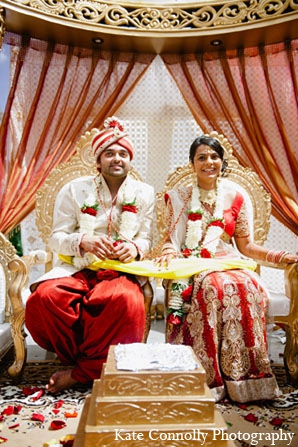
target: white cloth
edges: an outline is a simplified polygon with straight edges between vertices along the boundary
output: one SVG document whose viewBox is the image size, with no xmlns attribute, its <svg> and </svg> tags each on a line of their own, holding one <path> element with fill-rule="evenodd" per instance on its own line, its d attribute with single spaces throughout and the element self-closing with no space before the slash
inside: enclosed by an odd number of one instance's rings
<svg viewBox="0 0 298 447">
<path fill-rule="evenodd" d="M 188 346 L 178 345 L 173 345 L 166 343 L 143 344 L 143 343 L 124 344 L 119 344 L 116 346 L 114 351 L 117 369 L 122 370 L 134 371 L 149 370 L 178 371 L 190 371 L 198 369 L 199 365 L 195 358 L 192 348 Z"/>
<path fill-rule="evenodd" d="M 81 207 L 85 204 L 87 199 L 92 191 L 92 186 L 94 182 L 94 176 L 86 176 L 72 181 L 66 184 L 61 190 L 57 196 L 54 209 L 53 228 L 48 243 L 50 250 L 58 255 L 61 254 L 68 256 L 82 256 L 79 246 L 83 235 L 80 231 L 79 224 L 79 219 L 81 212 Z M 128 176 L 127 181 L 135 192 L 136 201 L 136 205 L 138 209 L 136 222 L 134 230 L 133 242 L 136 244 L 141 258 L 151 248 L 153 236 L 152 226 L 154 214 L 155 198 L 153 187 L 143 182 L 133 179 Z M 124 194 L 124 185 L 122 184 L 119 190 L 116 205 L 112 206 L 112 198 L 108 187 L 103 177 L 101 175 L 102 185 L 102 200 L 104 208 L 100 205 L 96 217 L 97 221 L 95 226 L 94 235 L 107 235 L 108 229 L 108 217 L 112 211 L 111 219 L 116 228 L 119 228 L 119 224 L 121 215 L 121 210 Z M 53 269 L 38 279 L 39 280 L 30 286 L 32 291 L 39 282 L 49 279 L 70 276 L 79 270 L 74 266 L 61 261 L 58 259 Z M 115 231 L 111 228 L 111 237 L 115 236 Z"/>
</svg>

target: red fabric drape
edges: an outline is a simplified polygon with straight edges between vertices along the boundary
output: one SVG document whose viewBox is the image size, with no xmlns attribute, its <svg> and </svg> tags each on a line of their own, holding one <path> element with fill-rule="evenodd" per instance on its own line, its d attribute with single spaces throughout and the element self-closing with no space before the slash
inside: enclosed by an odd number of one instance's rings
<svg viewBox="0 0 298 447">
<path fill-rule="evenodd" d="M 0 231 L 6 235 L 34 208 L 36 191 L 40 188 L 51 170 L 59 163 L 66 161 L 74 151 L 75 144 L 81 135 L 94 127 L 100 127 L 107 116 L 112 115 L 127 97 L 150 64 L 155 55 L 137 55 L 130 53 L 112 53 L 45 42 L 7 33 L 4 38 L 11 47 L 12 67 L 11 86 L 0 130 L 1 151 L 0 166 L 1 187 L 0 192 Z"/>
<path fill-rule="evenodd" d="M 181 56 L 164 55 L 163 59 L 170 73 L 176 82 L 195 119 L 205 133 L 215 130 L 228 138 L 240 163 L 251 168 L 258 173 L 267 191 L 271 193 L 274 216 L 296 234 L 298 234 L 298 210 L 297 201 L 298 165 L 297 161 L 298 143 L 298 97 L 297 93 L 298 65 L 298 39 L 290 42 L 238 50 L 185 55 Z"/>
</svg>

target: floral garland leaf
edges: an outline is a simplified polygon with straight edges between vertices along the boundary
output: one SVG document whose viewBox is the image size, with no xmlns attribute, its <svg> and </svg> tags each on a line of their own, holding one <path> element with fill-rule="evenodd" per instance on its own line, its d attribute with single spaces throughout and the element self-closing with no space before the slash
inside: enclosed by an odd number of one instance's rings
<svg viewBox="0 0 298 447">
<path fill-rule="evenodd" d="M 135 206 L 136 204 L 136 197 L 133 198 L 135 199 L 127 201 L 125 199 L 122 203 L 122 206 L 128 205 Z"/>
</svg>

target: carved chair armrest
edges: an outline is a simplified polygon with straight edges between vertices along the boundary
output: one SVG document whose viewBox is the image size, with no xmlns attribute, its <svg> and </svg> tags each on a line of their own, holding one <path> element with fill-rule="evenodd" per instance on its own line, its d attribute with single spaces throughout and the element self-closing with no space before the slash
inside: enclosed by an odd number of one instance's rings
<svg viewBox="0 0 298 447">
<path fill-rule="evenodd" d="M 276 268 L 273 264 L 273 268 L 284 269 L 285 287 L 285 295 L 289 298 L 290 302 L 290 311 L 288 316 L 283 317 L 279 317 L 279 316 L 275 318 L 276 322 L 278 321 L 282 323 L 293 324 L 293 323 L 297 324 L 297 336 L 298 334 L 298 266 L 297 262 L 292 264 L 278 264 Z"/>
<path fill-rule="evenodd" d="M 290 298 L 291 302 L 291 308 L 298 310 L 298 263 L 293 263 L 295 264 L 286 265 L 285 270 L 285 283 L 286 295 Z"/>
<path fill-rule="evenodd" d="M 284 270 L 285 284 L 286 295 L 291 301 L 291 313 L 293 308 L 298 310 L 298 263 L 286 264 L 281 263 L 277 264 L 265 262 L 262 261 L 257 263 L 261 266 L 282 270 Z"/>
<path fill-rule="evenodd" d="M 14 319 L 18 314 L 24 310 L 24 307 L 22 301 L 22 292 L 24 288 L 28 285 L 29 273 L 28 275 L 29 269 L 27 262 L 21 256 L 12 260 L 8 263 L 8 267 L 10 271 L 16 273 L 15 279 L 11 285 L 8 291 L 9 296 L 11 304 L 12 312 Z"/>
<path fill-rule="evenodd" d="M 43 250 L 34 250 L 29 253 L 29 254 L 22 257 L 28 266 L 29 267 L 35 265 L 40 265 L 40 264 L 44 265 L 48 265 L 52 263 L 53 255 L 51 252 Z"/>
<path fill-rule="evenodd" d="M 15 279 L 11 285 L 9 291 L 8 291 L 11 303 L 12 312 L 15 316 L 24 306 L 22 300 L 22 293 L 24 289 L 28 286 L 29 278 L 30 267 L 36 265 L 45 264 L 51 261 L 51 253 L 44 252 L 42 253 L 33 252 L 25 256 L 20 257 L 16 257 L 8 263 L 8 267 L 11 272 L 15 273 Z"/>
<path fill-rule="evenodd" d="M 297 387 L 298 385 L 298 365 L 297 361 L 298 355 L 298 263 L 288 264 L 277 264 L 265 262 L 259 262 L 258 264 L 262 266 L 278 269 L 284 271 L 285 285 L 285 294 L 289 300 L 289 311 L 287 315 L 278 315 L 274 314 L 274 322 L 277 324 L 282 325 L 286 333 L 286 343 L 284 351 L 284 363 L 288 381 L 293 385 Z"/>
</svg>

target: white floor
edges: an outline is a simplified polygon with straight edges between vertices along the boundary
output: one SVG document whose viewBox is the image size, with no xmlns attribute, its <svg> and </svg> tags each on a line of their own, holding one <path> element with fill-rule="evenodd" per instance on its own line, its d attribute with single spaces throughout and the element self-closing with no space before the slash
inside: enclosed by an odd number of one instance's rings
<svg viewBox="0 0 298 447">
<path fill-rule="evenodd" d="M 270 358 L 273 363 L 278 364 L 283 364 L 283 357 L 285 337 L 284 338 L 285 333 L 281 329 L 268 332 L 268 345 Z M 35 344 L 30 335 L 28 335 L 26 340 L 27 342 L 27 357 L 28 361 L 34 361 L 51 360 L 56 358 L 55 354 L 46 351 L 41 348 Z M 147 343 L 165 343 L 165 320 L 155 320 L 151 322 L 151 327 L 148 338 Z"/>
</svg>

